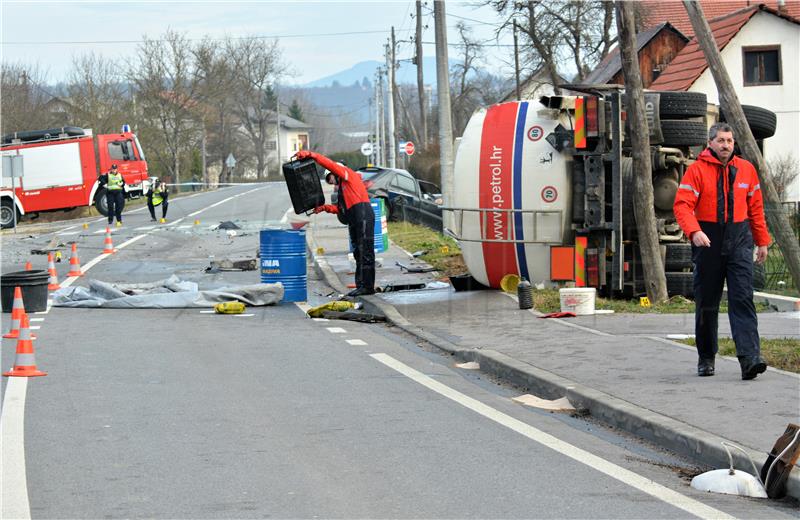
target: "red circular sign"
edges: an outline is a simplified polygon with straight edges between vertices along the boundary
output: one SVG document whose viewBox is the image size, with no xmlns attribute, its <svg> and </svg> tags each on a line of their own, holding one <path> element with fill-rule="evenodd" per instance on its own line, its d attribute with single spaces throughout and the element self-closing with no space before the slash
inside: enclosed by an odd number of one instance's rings
<svg viewBox="0 0 800 520">
<path fill-rule="evenodd" d="M 538 141 L 542 138 L 544 134 L 544 129 L 540 126 L 536 125 L 529 128 L 527 132 L 527 136 L 530 140 L 534 141 Z"/>
<path fill-rule="evenodd" d="M 544 202 L 551 203 L 556 201 L 558 196 L 557 189 L 553 186 L 545 186 L 541 192 L 541 197 Z"/>
<path fill-rule="evenodd" d="M 409 141 L 407 141 L 405 145 L 405 153 L 409 156 L 413 155 L 415 151 L 415 146 L 413 142 Z"/>
</svg>

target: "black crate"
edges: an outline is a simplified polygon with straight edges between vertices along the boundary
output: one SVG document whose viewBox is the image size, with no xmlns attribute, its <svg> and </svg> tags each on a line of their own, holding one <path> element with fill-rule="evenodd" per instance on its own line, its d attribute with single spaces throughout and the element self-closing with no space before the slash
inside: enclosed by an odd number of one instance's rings
<svg viewBox="0 0 800 520">
<path fill-rule="evenodd" d="M 281 165 L 295 214 L 300 214 L 305 213 L 319 206 L 323 205 L 325 201 L 320 179 L 317 170 L 316 163 L 311 158 L 299 161 L 292 161 Z"/>
</svg>

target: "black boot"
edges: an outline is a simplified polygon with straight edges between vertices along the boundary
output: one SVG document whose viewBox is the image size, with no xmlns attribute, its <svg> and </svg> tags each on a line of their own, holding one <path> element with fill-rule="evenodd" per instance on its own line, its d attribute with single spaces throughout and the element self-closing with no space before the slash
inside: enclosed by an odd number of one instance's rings
<svg viewBox="0 0 800 520">
<path fill-rule="evenodd" d="M 713 376 L 715 372 L 715 366 L 714 359 L 706 359 L 700 358 L 698 362 L 698 376 L 704 377 L 707 376 Z"/>
<path fill-rule="evenodd" d="M 741 374 L 742 380 L 750 380 L 755 379 L 757 375 L 766 371 L 767 365 L 764 359 L 760 356 L 750 357 L 751 358 L 741 357 L 739 358 L 741 369 Z"/>
</svg>

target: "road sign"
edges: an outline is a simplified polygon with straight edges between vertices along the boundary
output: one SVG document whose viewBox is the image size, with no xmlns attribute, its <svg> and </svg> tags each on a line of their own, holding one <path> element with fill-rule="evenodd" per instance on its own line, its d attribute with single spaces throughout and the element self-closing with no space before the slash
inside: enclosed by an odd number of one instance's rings
<svg viewBox="0 0 800 520">
<path fill-rule="evenodd" d="M 236 164 L 236 161 L 232 153 L 229 153 L 228 157 L 226 159 L 225 163 L 228 168 L 234 168 Z"/>
<path fill-rule="evenodd" d="M 405 143 L 405 153 L 409 156 L 413 155 L 415 151 L 415 146 L 413 142 L 409 141 Z"/>
<path fill-rule="evenodd" d="M 373 154 L 374 150 L 373 144 L 370 142 L 364 142 L 361 146 L 360 150 L 361 152 L 364 156 L 369 156 Z"/>
</svg>

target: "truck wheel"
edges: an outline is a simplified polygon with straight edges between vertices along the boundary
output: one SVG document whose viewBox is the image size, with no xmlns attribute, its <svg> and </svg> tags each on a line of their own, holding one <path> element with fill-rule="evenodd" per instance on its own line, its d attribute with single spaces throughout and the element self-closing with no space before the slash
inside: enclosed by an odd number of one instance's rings
<svg viewBox="0 0 800 520">
<path fill-rule="evenodd" d="M 692 267 L 692 251 L 691 244 L 687 243 L 666 243 L 665 264 L 665 271 L 681 271 L 684 269 Z"/>
<path fill-rule="evenodd" d="M 707 99 L 705 93 L 693 92 L 659 92 L 659 109 L 660 117 L 664 119 L 683 119 L 691 117 L 701 117 L 706 115 L 707 109 Z"/>
<path fill-rule="evenodd" d="M 663 141 L 666 146 L 697 146 L 706 144 L 707 140 L 707 130 L 705 122 L 678 120 L 661 120 L 661 126 L 663 137 Z"/>
<path fill-rule="evenodd" d="M 775 113 L 769 110 L 757 106 L 747 105 L 741 105 L 747 122 L 755 139 L 757 140 L 771 137 L 775 134 L 777 122 L 777 118 Z M 724 112 L 720 111 L 720 121 L 727 122 Z"/>
<path fill-rule="evenodd" d="M 680 295 L 689 298 L 693 298 L 693 273 L 689 272 L 665 272 L 667 290 L 669 296 Z"/>
<path fill-rule="evenodd" d="M 7 199 L 3 199 L 0 206 L 0 224 L 3 229 L 10 228 L 14 226 L 14 213 L 16 210 L 11 200 Z M 17 212 L 17 223 L 19 220 L 19 212 Z"/>
<path fill-rule="evenodd" d="M 94 204 L 99 213 L 100 213 L 104 216 L 108 216 L 108 212 L 109 213 L 105 189 L 101 189 L 96 192 Z"/>
</svg>

